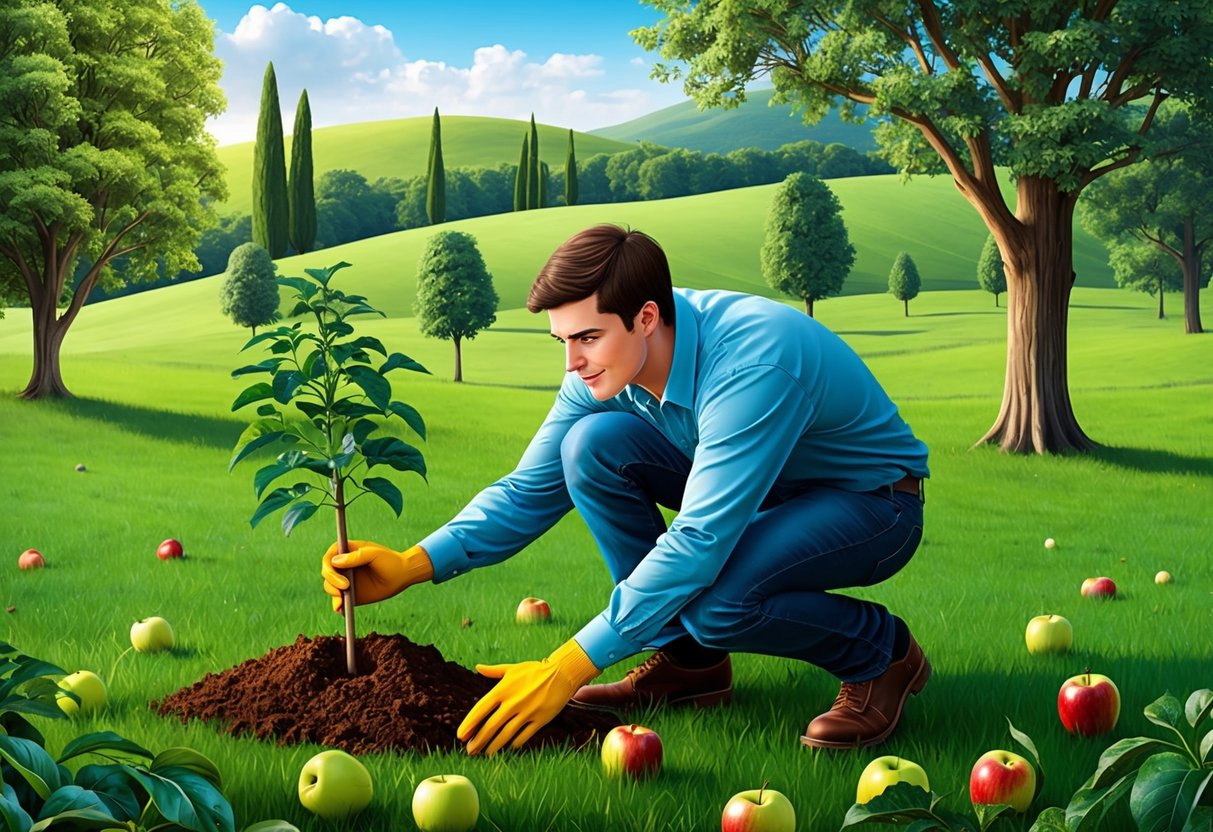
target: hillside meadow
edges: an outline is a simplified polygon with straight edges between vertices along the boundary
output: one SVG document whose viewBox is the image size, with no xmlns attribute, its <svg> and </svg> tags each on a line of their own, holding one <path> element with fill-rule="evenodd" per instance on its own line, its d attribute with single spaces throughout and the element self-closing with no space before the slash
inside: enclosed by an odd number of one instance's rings
<svg viewBox="0 0 1213 832">
<path fill-rule="evenodd" d="M 830 705 L 838 685 L 823 672 L 768 656 L 737 656 L 735 704 L 719 712 L 645 711 L 634 718 L 660 733 L 666 750 L 663 774 L 642 784 L 606 780 L 594 749 L 467 758 L 463 753 L 373 755 L 365 759 L 377 786 L 372 807 L 343 829 L 412 829 L 409 801 L 417 781 L 437 773 L 462 773 L 477 783 L 483 807 L 479 830 L 699 830 L 715 827 L 730 795 L 766 782 L 791 798 L 802 830 L 837 829 L 852 802 L 859 773 L 875 755 L 894 754 L 922 763 L 949 809 L 966 810 L 968 772 L 978 755 L 993 748 L 1015 749 L 1005 719 L 1036 740 L 1048 776 L 1031 816 L 1047 805 L 1064 805 L 1112 740 L 1156 732 L 1140 711 L 1159 695 L 1209 687 L 1210 599 L 1209 497 L 1213 476 L 1211 337 L 1183 335 L 1179 316 L 1159 321 L 1151 297 L 1110 287 L 1096 247 L 1085 243 L 1070 312 L 1070 388 L 1079 422 L 1103 446 L 1091 455 L 1017 458 L 972 445 L 998 413 L 1005 357 L 1005 312 L 970 277 L 983 236 L 948 183 L 921 179 L 901 191 L 858 180 L 836 184 L 861 255 L 847 295 L 817 304 L 817 316 L 862 354 L 931 451 L 924 544 L 908 567 L 885 584 L 860 591 L 904 616 L 934 664 L 935 675 L 888 743 L 878 749 L 836 753 L 805 750 L 797 740 L 807 721 Z M 151 748 L 188 744 L 215 759 L 242 826 L 279 816 L 310 832 L 333 828 L 308 816 L 294 797 L 299 768 L 319 748 L 259 742 L 156 717 L 147 702 L 304 635 L 337 634 L 343 629 L 320 590 L 319 557 L 334 535 L 323 512 L 285 539 L 273 519 L 252 530 L 252 464 L 226 471 L 232 445 L 250 414 L 229 412 L 240 385 L 229 371 L 260 356 L 239 353 L 248 336 L 218 312 L 219 276 L 88 306 L 66 339 L 63 370 L 75 400 L 26 402 L 14 398 L 29 374 L 29 312 L 11 308 L 0 322 L 0 442 L 5 450 L 0 575 L 0 639 L 70 670 L 92 668 L 110 684 L 110 707 L 80 724 L 48 723 L 44 729 L 53 750 L 81 730 L 113 730 Z M 548 335 L 546 318 L 520 309 L 527 283 L 554 245 L 586 224 L 610 218 L 651 232 L 665 245 L 680 285 L 766 291 L 756 268 L 768 187 L 659 203 L 550 210 L 451 224 L 476 233 L 503 300 L 497 323 L 464 347 L 465 384 L 451 383 L 452 345 L 422 337 L 410 312 L 416 259 L 432 228 L 403 232 L 279 263 L 284 274 L 346 259 L 340 285 L 365 294 L 390 317 L 358 319 L 358 329 L 423 362 L 434 375 L 394 373 L 395 396 L 417 407 L 427 420 L 427 478 L 396 477 L 406 496 L 403 519 L 370 502 L 354 508 L 350 534 L 404 548 L 447 520 L 480 488 L 508 471 L 547 410 L 563 372 L 563 351 Z M 359 631 L 400 632 L 463 665 L 541 658 L 603 608 L 611 586 L 584 524 L 572 513 L 540 540 L 506 563 L 359 610 Z M 1055 714 L 1058 686 L 1088 666 L 1115 679 L 1123 696 L 1122 722 L 1108 737 L 1079 740 L 1066 735 Z M 1075 649 L 1070 655 L 1031 657 L 1022 643 L 1027 620 L 1040 613 L 1064 614 L 1075 626 Z M 903 316 L 900 302 L 880 292 L 893 252 L 910 246 L 928 287 Z M 128 653 L 130 622 L 149 615 L 164 615 L 178 632 L 178 647 L 168 655 Z M 513 609 L 528 594 L 550 601 L 555 618 L 546 626 L 516 626 Z M 1112 603 L 1080 598 L 1080 581 L 1095 574 L 1114 577 L 1121 593 Z M 189 556 L 181 562 L 157 561 L 154 547 L 169 536 L 183 539 Z M 29 546 L 45 553 L 48 569 L 18 573 L 14 561 Z M 641 656 L 607 669 L 604 680 L 619 679 Z M 1170 586 L 1153 585 L 1160 568 L 1176 575 Z M 1126 829 L 1122 813 L 1105 828 Z"/>
</svg>

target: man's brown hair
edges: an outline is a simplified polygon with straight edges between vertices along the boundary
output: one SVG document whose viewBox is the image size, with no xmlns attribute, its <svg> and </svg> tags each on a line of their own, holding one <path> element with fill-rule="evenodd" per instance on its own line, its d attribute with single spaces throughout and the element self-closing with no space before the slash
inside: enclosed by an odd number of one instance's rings
<svg viewBox="0 0 1213 832">
<path fill-rule="evenodd" d="M 579 232 L 559 246 L 540 270 L 530 290 L 527 307 L 532 313 L 583 300 L 597 293 L 599 313 L 619 315 L 628 330 L 632 330 L 635 316 L 646 302 L 652 300 L 657 304 L 661 321 L 667 324 L 674 323 L 673 293 L 668 262 L 661 247 L 647 234 L 604 223 Z"/>
</svg>

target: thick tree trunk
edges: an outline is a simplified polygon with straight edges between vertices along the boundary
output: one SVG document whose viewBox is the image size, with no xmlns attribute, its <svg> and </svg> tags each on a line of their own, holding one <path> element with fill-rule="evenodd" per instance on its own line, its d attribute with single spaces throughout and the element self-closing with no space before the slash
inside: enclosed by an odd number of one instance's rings
<svg viewBox="0 0 1213 832">
<path fill-rule="evenodd" d="M 61 348 L 70 320 L 59 320 L 55 293 L 47 292 L 35 302 L 33 310 L 33 365 L 30 380 L 20 395 L 24 399 L 61 398 L 73 397 L 62 380 L 60 357 Z"/>
<path fill-rule="evenodd" d="M 1202 259 L 1195 244 L 1193 223 L 1190 218 L 1185 222 L 1184 235 L 1183 270 L 1183 290 L 1185 334 L 1198 334 L 1203 332 L 1200 311 L 1199 292 L 1200 264 Z"/>
<path fill-rule="evenodd" d="M 1073 216 L 1076 195 L 1059 192 L 1053 182 L 1036 177 L 1021 177 L 1018 183 L 1017 225 L 993 231 L 1004 260 L 1007 280 L 1008 308 L 1007 364 L 1002 405 L 994 424 L 978 443 L 997 443 L 1003 451 L 1019 453 L 1056 453 L 1091 449 L 1096 446 L 1078 424 L 1068 391 L 1067 352 L 1068 302 L 1075 275 L 1072 270 Z"/>
<path fill-rule="evenodd" d="M 462 382 L 461 346 L 461 340 L 458 336 L 454 338 L 455 354 L 455 363 L 454 382 Z"/>
</svg>

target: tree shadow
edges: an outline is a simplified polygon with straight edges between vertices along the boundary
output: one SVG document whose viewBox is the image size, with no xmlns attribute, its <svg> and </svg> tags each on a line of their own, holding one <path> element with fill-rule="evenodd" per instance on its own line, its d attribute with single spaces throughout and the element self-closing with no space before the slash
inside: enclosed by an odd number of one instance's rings
<svg viewBox="0 0 1213 832">
<path fill-rule="evenodd" d="M 1213 479 L 1213 458 L 1186 455 L 1164 450 L 1109 446 L 1099 446 L 1090 453 L 1093 457 L 1103 462 L 1122 468 L 1143 472 L 1192 474 Z"/>
<path fill-rule="evenodd" d="M 1093 304 L 1071 303 L 1070 308 L 1113 310 L 1141 311 L 1144 307 L 1123 305 L 1103 304 Z"/>
<path fill-rule="evenodd" d="M 951 312 L 917 313 L 911 315 L 911 317 L 945 317 L 962 316 L 985 315 L 995 315 L 1005 317 L 1007 310 L 1004 306 L 996 309 L 988 310 L 955 311 Z"/>
<path fill-rule="evenodd" d="M 891 336 L 921 334 L 927 330 L 895 330 L 879 331 L 843 330 L 834 330 L 835 334 L 841 336 Z"/>
<path fill-rule="evenodd" d="M 106 423 L 126 432 L 158 439 L 204 445 L 218 448 L 231 449 L 245 427 L 244 423 L 238 420 L 162 410 L 97 399 L 73 398 L 56 403 L 62 411 L 73 416 Z"/>
</svg>

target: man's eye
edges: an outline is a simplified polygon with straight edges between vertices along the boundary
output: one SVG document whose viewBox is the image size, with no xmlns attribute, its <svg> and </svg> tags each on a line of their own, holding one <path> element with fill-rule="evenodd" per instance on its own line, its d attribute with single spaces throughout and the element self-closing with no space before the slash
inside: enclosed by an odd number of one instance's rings
<svg viewBox="0 0 1213 832">
<path fill-rule="evenodd" d="M 580 339 L 582 344 L 588 344 L 592 343 L 597 340 L 597 336 L 585 336 Z"/>
</svg>

